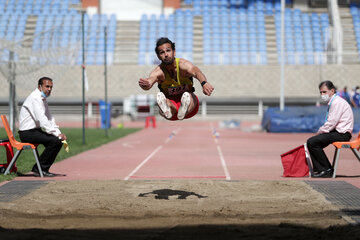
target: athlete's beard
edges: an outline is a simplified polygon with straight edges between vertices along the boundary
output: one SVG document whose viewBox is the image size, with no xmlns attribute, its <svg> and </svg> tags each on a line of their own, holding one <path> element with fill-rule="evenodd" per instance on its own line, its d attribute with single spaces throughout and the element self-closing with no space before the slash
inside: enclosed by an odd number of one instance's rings
<svg viewBox="0 0 360 240">
<path fill-rule="evenodd" d="M 174 56 L 173 58 L 166 60 L 168 59 L 165 59 L 161 62 L 164 63 L 166 65 L 172 65 L 174 62 Z"/>
</svg>

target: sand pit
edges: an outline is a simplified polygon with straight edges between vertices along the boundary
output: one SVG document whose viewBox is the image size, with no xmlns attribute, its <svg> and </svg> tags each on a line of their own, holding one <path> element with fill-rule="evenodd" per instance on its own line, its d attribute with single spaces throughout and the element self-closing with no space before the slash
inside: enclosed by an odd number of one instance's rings
<svg viewBox="0 0 360 240">
<path fill-rule="evenodd" d="M 201 181 L 197 180 L 153 181 L 123 181 L 119 180 L 101 181 L 53 181 L 27 195 L 11 202 L 5 202 L 0 205 L 0 232 L 1 239 L 12 239 L 15 235 L 22 239 L 30 239 L 40 233 L 52 235 L 51 239 L 74 239 L 82 237 L 92 239 L 119 236 L 136 239 L 165 239 L 171 236 L 171 239 L 192 239 L 217 239 L 220 233 L 225 232 L 227 237 L 221 239 L 251 238 L 255 236 L 259 239 L 274 236 L 284 237 L 288 234 L 293 239 L 301 239 L 314 235 L 337 231 L 345 236 L 355 229 L 348 230 L 348 224 L 341 216 L 338 208 L 330 203 L 319 193 L 303 182 L 297 181 Z M 294 234 L 300 234 L 298 238 L 294 238 Z"/>
</svg>

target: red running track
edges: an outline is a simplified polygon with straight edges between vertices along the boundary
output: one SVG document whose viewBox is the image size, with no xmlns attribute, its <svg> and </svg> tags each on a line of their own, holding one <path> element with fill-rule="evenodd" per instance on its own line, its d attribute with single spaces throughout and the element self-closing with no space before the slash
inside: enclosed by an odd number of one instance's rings
<svg viewBox="0 0 360 240">
<path fill-rule="evenodd" d="M 287 133 L 283 134 L 269 133 L 254 133 L 243 131 L 239 129 L 220 129 L 218 122 L 204 122 L 187 120 L 172 122 L 159 120 L 157 128 L 147 128 L 136 133 L 94 149 L 69 158 L 52 166 L 51 172 L 67 174 L 65 177 L 50 178 L 56 180 L 106 179 L 136 180 L 141 179 L 208 179 L 231 180 L 307 180 L 311 178 L 286 178 L 282 177 L 283 170 L 280 157 L 281 154 L 304 143 L 312 134 L 301 134 Z M 360 188 L 360 164 L 350 150 L 342 150 L 340 157 L 337 174 L 341 176 L 334 180 L 344 180 Z M 332 159 L 334 147 L 330 146 L 325 149 L 330 159 Z M 18 180 L 30 179 L 34 181 L 34 177 L 17 177 Z M 214 136 L 214 130 L 218 136 Z M 334 179 L 325 179 L 331 181 Z"/>
</svg>

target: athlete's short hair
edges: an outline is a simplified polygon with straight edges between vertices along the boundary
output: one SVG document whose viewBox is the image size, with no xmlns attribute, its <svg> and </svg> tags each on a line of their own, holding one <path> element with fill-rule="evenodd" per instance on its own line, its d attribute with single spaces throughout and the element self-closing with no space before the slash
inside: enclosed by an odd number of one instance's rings
<svg viewBox="0 0 360 240">
<path fill-rule="evenodd" d="M 323 81 L 319 84 L 319 89 L 324 85 L 330 90 L 334 89 L 336 92 L 336 89 L 334 85 L 331 81 L 327 80 Z"/>
<path fill-rule="evenodd" d="M 49 77 L 44 76 L 46 77 L 41 77 L 38 81 L 38 86 L 42 86 L 44 80 L 54 81 Z"/>
<path fill-rule="evenodd" d="M 155 51 L 157 55 L 159 54 L 158 49 L 158 47 L 166 43 L 169 43 L 170 44 L 173 51 L 175 51 L 175 43 L 173 42 L 169 39 L 165 37 L 161 37 L 163 38 L 159 38 L 156 43 Z"/>
</svg>

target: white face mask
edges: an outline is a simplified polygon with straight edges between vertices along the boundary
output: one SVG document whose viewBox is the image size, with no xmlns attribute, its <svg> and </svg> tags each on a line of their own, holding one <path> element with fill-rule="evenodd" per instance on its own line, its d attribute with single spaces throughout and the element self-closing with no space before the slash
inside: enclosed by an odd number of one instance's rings
<svg viewBox="0 0 360 240">
<path fill-rule="evenodd" d="M 42 91 L 41 90 L 41 95 L 43 98 L 47 98 L 48 96 Z"/>
<path fill-rule="evenodd" d="M 325 95 L 321 95 L 321 100 L 324 102 L 329 102 L 330 99 L 329 94 L 323 94 Z"/>
</svg>

